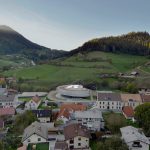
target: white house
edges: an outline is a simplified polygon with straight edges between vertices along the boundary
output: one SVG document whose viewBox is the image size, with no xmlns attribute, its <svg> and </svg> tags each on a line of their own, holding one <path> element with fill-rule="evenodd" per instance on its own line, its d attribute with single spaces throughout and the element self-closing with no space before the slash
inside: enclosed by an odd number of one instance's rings
<svg viewBox="0 0 150 150">
<path fill-rule="evenodd" d="M 96 108 L 97 108 L 103 111 L 107 110 L 108 111 L 115 111 L 119 112 L 117 111 L 121 112 L 123 104 L 122 103 L 121 95 L 118 93 L 107 92 L 103 93 L 101 92 L 97 92 L 97 100 L 94 106 L 93 105 L 93 109 Z"/>
<path fill-rule="evenodd" d="M 101 111 L 98 109 L 94 109 L 92 110 L 82 111 L 78 111 L 74 112 L 73 116 L 73 120 L 74 118 L 77 122 L 78 123 L 79 123 L 85 126 L 90 130 L 95 131 L 101 131 L 99 130 L 104 129 L 104 119 L 103 119 Z"/>
<path fill-rule="evenodd" d="M 50 110 L 45 110 L 39 109 L 37 110 L 32 110 L 32 113 L 35 114 L 35 115 L 39 121 L 39 122 L 44 123 L 49 123 L 51 121 L 52 111 Z"/>
<path fill-rule="evenodd" d="M 71 125 L 67 125 L 64 129 L 64 132 L 65 140 L 68 145 L 68 148 L 71 149 L 82 149 L 87 150 L 91 149 L 89 147 L 89 142 L 90 134 L 88 130 L 85 126 L 83 126 L 80 124 L 69 124 Z"/>
<path fill-rule="evenodd" d="M 142 103 L 142 99 L 140 94 L 121 94 L 122 104 L 124 106 L 129 106 L 133 108 L 134 109 L 139 105 L 143 104 Z"/>
<path fill-rule="evenodd" d="M 24 135 L 23 133 L 22 141 L 23 145 L 28 145 L 30 143 L 36 143 L 34 144 L 38 143 L 42 143 L 47 142 L 48 138 L 48 131 L 47 127 L 36 121 L 33 123 L 24 130 Z"/>
<path fill-rule="evenodd" d="M 14 103 L 15 95 L 12 95 L 8 94 L 6 95 L 0 95 L 0 108 L 4 108 L 13 107 L 14 105 Z"/>
<path fill-rule="evenodd" d="M 41 102 L 40 97 L 37 95 L 33 97 L 30 101 L 25 104 L 25 109 L 30 110 L 34 110 L 38 108 Z"/>
<path fill-rule="evenodd" d="M 138 129 L 131 126 L 126 126 L 128 127 L 124 127 L 120 129 L 122 136 L 122 138 L 129 148 L 129 150 L 149 150 L 149 140 L 144 134 L 144 133 L 139 130 Z"/>
</svg>

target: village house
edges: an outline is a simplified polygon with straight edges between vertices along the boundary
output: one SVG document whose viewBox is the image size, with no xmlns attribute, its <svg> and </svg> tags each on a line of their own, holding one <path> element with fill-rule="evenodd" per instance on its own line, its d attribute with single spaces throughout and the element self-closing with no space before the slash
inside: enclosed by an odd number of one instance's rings
<svg viewBox="0 0 150 150">
<path fill-rule="evenodd" d="M 104 129 L 104 119 L 103 119 L 101 111 L 97 109 L 92 109 L 94 110 L 80 111 L 75 111 L 73 115 L 73 119 L 77 121 L 77 123 L 81 124 L 87 127 L 89 130 L 94 131 L 99 131 L 103 129 Z"/>
<path fill-rule="evenodd" d="M 120 129 L 122 136 L 122 138 L 129 148 L 129 150 L 149 150 L 149 139 L 145 136 L 143 132 L 138 129 L 131 126 L 126 126 L 128 127 L 124 127 Z"/>
<path fill-rule="evenodd" d="M 121 94 L 121 98 L 123 103 L 123 106 L 131 106 L 134 110 L 138 105 L 142 104 L 142 99 L 140 94 Z"/>
<path fill-rule="evenodd" d="M 130 106 L 124 106 L 122 110 L 122 112 L 126 119 L 129 119 L 134 120 L 134 111 L 132 107 Z"/>
<path fill-rule="evenodd" d="M 7 95 L 8 93 L 7 88 L 2 88 L 0 85 L 0 95 Z"/>
<path fill-rule="evenodd" d="M 89 146 L 90 133 L 86 127 L 80 124 L 69 124 L 71 125 L 66 125 L 68 126 L 64 127 L 64 132 L 65 140 L 68 145 L 68 148 L 71 149 L 76 149 L 80 150 L 85 149 L 83 150 L 88 150 L 90 149 Z"/>
<path fill-rule="evenodd" d="M 0 95 L 0 108 L 2 108 L 13 107 L 14 105 L 14 103 L 15 95 L 11 95 L 9 94 L 7 95 Z"/>
<path fill-rule="evenodd" d="M 71 119 L 71 114 L 75 112 L 76 111 L 82 111 L 86 110 L 86 106 L 82 104 L 79 104 L 72 103 L 68 104 L 63 104 L 60 108 L 59 114 L 57 120 L 61 120 L 65 123 Z"/>
<path fill-rule="evenodd" d="M 97 92 L 97 100 L 94 106 L 93 105 L 93 109 L 96 108 L 97 108 L 103 111 L 112 111 L 119 112 L 117 111 L 121 112 L 122 110 L 122 106 L 123 108 L 121 96 L 119 93 L 107 92 L 103 93 L 101 92 Z"/>
<path fill-rule="evenodd" d="M 33 97 L 32 98 L 29 102 L 28 101 L 25 105 L 25 109 L 30 110 L 34 110 L 38 108 L 41 102 L 41 100 L 39 96 L 37 95 Z"/>
<path fill-rule="evenodd" d="M 41 110 L 32 110 L 32 113 L 35 114 L 36 117 L 38 118 L 39 122 L 44 123 L 49 123 L 51 121 L 52 111 L 50 110 L 45 110 L 39 109 Z"/>
<path fill-rule="evenodd" d="M 143 104 L 144 103 L 146 103 L 150 102 L 150 95 L 148 95 L 142 94 L 141 96 Z"/>
<path fill-rule="evenodd" d="M 47 142 L 48 138 L 48 131 L 47 127 L 36 121 L 33 123 L 25 129 L 23 134 L 22 141 L 23 145 L 28 145 L 30 143 L 34 143 L 34 144 L 38 143 L 42 143 Z"/>
<path fill-rule="evenodd" d="M 150 95 L 150 89 L 148 88 L 140 88 L 139 90 L 139 94 Z"/>
</svg>

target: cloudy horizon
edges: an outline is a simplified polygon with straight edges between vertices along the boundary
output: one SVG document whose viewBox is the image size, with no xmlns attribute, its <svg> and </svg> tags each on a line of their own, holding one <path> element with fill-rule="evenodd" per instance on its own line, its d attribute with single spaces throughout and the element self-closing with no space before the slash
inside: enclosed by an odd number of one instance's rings
<svg viewBox="0 0 150 150">
<path fill-rule="evenodd" d="M 42 3 L 41 0 L 28 0 L 24 1 L 16 0 L 0 0 L 1 3 L 0 8 L 0 24 L 9 26 L 33 42 L 50 48 L 55 49 L 71 50 L 80 46 L 85 42 L 93 38 L 101 37 L 105 36 L 118 35 L 126 33 L 133 31 L 145 31 L 150 32 L 150 22 L 146 15 L 149 14 L 149 9 L 150 1 L 146 0 L 144 1 L 144 5 L 142 0 L 128 0 L 124 1 L 116 0 L 112 0 L 111 2 L 107 0 L 97 0 L 93 1 L 89 0 L 58 0 L 54 1 L 50 0 L 46 0 Z"/>
</svg>

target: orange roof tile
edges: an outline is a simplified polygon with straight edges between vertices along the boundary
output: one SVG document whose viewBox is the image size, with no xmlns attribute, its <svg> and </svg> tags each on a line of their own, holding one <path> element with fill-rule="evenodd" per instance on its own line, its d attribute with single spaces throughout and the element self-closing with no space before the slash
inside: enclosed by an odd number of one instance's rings
<svg viewBox="0 0 150 150">
<path fill-rule="evenodd" d="M 76 104 L 73 103 L 69 104 L 64 104 L 60 107 L 60 111 L 58 117 L 65 116 L 63 117 L 69 118 L 70 114 L 70 112 L 81 111 L 82 111 L 86 110 L 86 106 L 82 104 Z"/>
<path fill-rule="evenodd" d="M 128 117 L 134 117 L 134 111 L 132 107 L 130 106 L 124 106 L 122 111 L 123 111 L 124 114 Z"/>
</svg>

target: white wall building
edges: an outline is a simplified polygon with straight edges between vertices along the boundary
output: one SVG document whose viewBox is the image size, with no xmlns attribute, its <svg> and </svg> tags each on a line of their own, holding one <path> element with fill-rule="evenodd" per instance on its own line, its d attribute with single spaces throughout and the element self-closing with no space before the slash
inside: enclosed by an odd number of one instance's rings
<svg viewBox="0 0 150 150">
<path fill-rule="evenodd" d="M 73 120 L 74 118 L 77 122 L 78 123 L 79 123 L 85 126 L 90 130 L 95 131 L 101 131 L 99 130 L 104 129 L 104 119 L 103 119 L 101 111 L 97 109 L 93 109 L 93 110 L 82 111 L 78 111 L 74 112 L 73 116 Z"/>
<path fill-rule="evenodd" d="M 30 143 L 36 143 L 34 144 L 39 143 L 47 142 L 48 138 L 48 131 L 47 127 L 36 121 L 33 123 L 24 130 L 24 133 L 22 138 L 22 142 L 24 145 L 28 145 Z"/>
<path fill-rule="evenodd" d="M 134 109 L 139 105 L 143 104 L 142 103 L 142 99 L 140 94 L 121 94 L 121 98 L 122 100 L 123 106 L 130 106 Z"/>
<path fill-rule="evenodd" d="M 126 126 L 128 127 L 124 127 L 120 129 L 122 136 L 122 138 L 125 142 L 129 148 L 129 150 L 149 150 L 149 139 L 145 136 L 143 132 L 139 131 L 138 129 L 131 126 Z"/>
<path fill-rule="evenodd" d="M 34 110 L 38 108 L 41 102 L 40 97 L 36 95 L 36 96 L 33 97 L 30 101 L 25 104 L 25 109 L 30 110 Z"/>
<path fill-rule="evenodd" d="M 107 93 L 97 92 L 97 100 L 94 106 L 93 105 L 93 109 L 96 108 L 97 108 L 103 111 L 103 110 L 106 111 L 104 110 L 113 111 L 117 111 L 121 112 L 123 105 L 122 100 L 120 94 L 116 93 L 108 92 Z"/>
<path fill-rule="evenodd" d="M 9 95 L 0 95 L 0 108 L 4 108 L 13 107 L 14 105 L 14 103 L 15 95 L 11 95 L 7 94 Z"/>
</svg>

